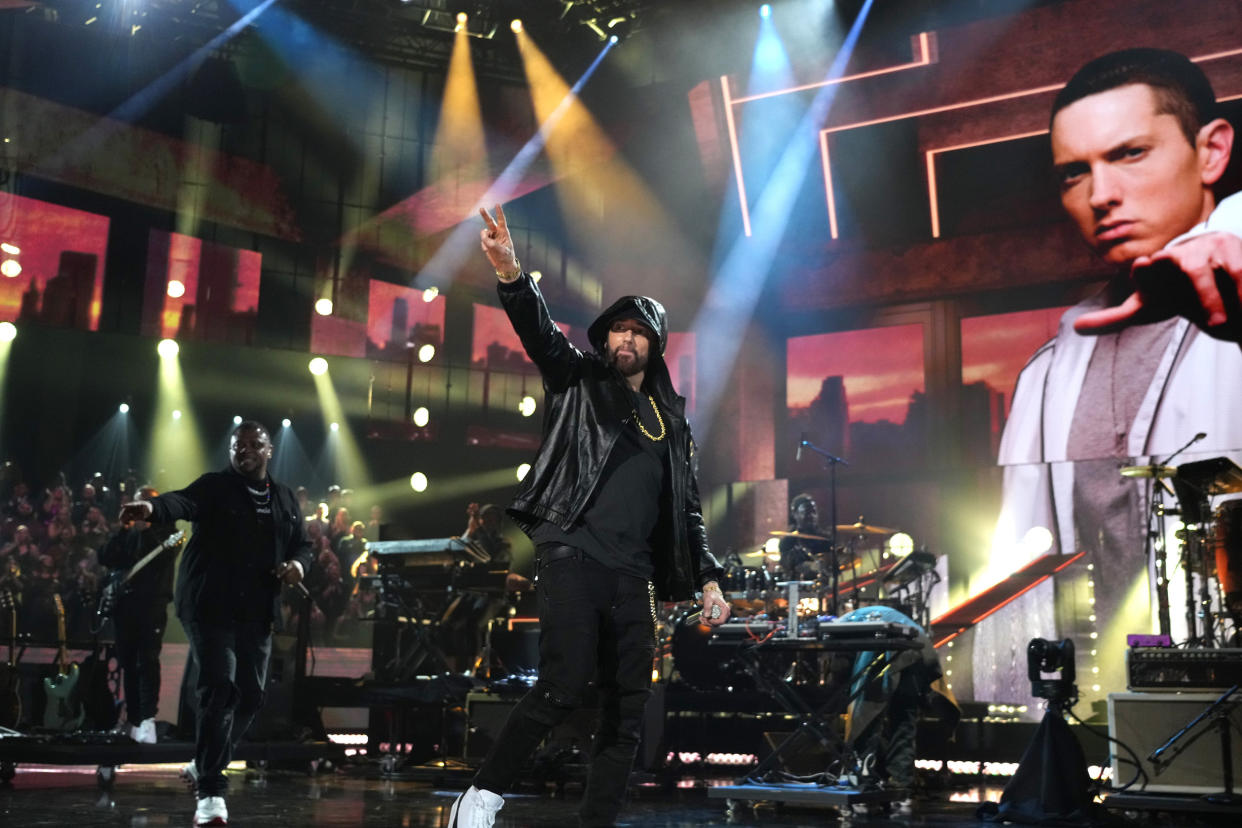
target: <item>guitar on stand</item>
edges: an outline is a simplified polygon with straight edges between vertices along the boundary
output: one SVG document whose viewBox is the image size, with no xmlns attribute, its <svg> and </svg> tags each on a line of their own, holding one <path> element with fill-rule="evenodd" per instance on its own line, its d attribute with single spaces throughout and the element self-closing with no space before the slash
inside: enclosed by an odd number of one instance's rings
<svg viewBox="0 0 1242 828">
<path fill-rule="evenodd" d="M 52 593 L 57 615 L 58 652 L 55 662 L 56 674 L 43 680 L 47 703 L 45 707 L 43 724 L 45 728 L 58 731 L 73 731 L 80 728 L 85 718 L 85 713 L 78 701 L 76 691 L 80 668 L 76 663 L 67 665 L 67 652 L 65 614 L 64 606 L 59 593 Z"/>
<path fill-rule="evenodd" d="M 20 680 L 15 657 L 17 626 L 16 600 L 10 585 L 5 583 L 0 589 L 0 609 L 7 610 L 9 620 L 8 661 L 0 664 L 0 730 L 16 729 L 21 717 L 22 708 L 20 690 Z"/>
<path fill-rule="evenodd" d="M 184 531 L 178 530 L 130 567 L 113 570 L 101 592 L 93 631 L 98 632 L 102 625 L 114 612 L 118 599 L 127 594 L 129 582 L 144 568 L 165 552 L 179 547 L 186 536 Z"/>
</svg>

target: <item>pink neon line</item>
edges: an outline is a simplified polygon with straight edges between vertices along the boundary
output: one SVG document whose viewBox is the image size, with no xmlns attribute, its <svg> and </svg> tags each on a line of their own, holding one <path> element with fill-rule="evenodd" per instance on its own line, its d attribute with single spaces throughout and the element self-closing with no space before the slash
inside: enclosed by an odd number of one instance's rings
<svg viewBox="0 0 1242 828">
<path fill-rule="evenodd" d="M 925 152 L 928 181 L 929 207 L 930 211 L 932 238 L 940 238 L 940 220 L 938 206 L 938 191 L 935 167 L 935 155 L 939 153 L 969 148 L 1045 134 L 1048 130 L 1041 130 L 988 139 L 929 150 Z"/>
<path fill-rule="evenodd" d="M 874 77 L 929 65 L 930 60 L 927 33 L 923 32 L 919 34 L 920 52 L 920 57 L 907 63 L 881 69 L 849 75 L 823 81 L 761 93 L 734 99 L 733 104 L 740 104 L 757 100 L 819 88 L 856 80 Z"/>
<path fill-rule="evenodd" d="M 821 162 L 824 170 L 826 194 L 831 238 L 836 239 L 840 236 L 838 227 L 829 156 L 829 148 L 826 134 L 821 133 L 820 137 L 821 155 Z"/>
<path fill-rule="evenodd" d="M 737 132 L 733 115 L 731 95 L 727 76 L 721 76 L 721 83 L 724 108 L 732 155 L 743 222 L 744 234 L 747 238 L 752 235 L 749 212 L 743 176 Z"/>
</svg>

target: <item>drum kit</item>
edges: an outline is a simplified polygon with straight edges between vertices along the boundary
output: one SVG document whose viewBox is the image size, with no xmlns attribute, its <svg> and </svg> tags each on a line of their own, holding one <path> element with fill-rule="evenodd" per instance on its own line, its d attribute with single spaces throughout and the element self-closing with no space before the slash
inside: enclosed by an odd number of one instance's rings
<svg viewBox="0 0 1242 828">
<path fill-rule="evenodd" d="M 1242 493 L 1242 468 L 1229 458 L 1218 457 L 1174 466 L 1167 463 L 1125 467 L 1121 469 L 1122 476 L 1150 480 L 1148 528 L 1149 558 L 1154 560 L 1159 632 L 1169 636 L 1171 624 L 1168 588 L 1165 516 L 1178 517 L 1184 527 L 1176 534 L 1183 542 L 1181 565 L 1185 571 L 1187 646 L 1219 647 L 1217 619 L 1226 614 L 1233 620 L 1235 640 L 1242 627 L 1242 499 L 1227 499 L 1213 504 L 1214 498 Z M 1164 499 L 1171 487 L 1178 506 L 1166 506 Z M 1214 580 L 1220 592 L 1220 602 L 1213 601 L 1211 585 Z"/>
<path fill-rule="evenodd" d="M 753 552 L 729 555 L 721 587 L 733 610 L 732 622 L 750 624 L 756 637 L 775 634 L 792 637 L 830 621 L 865 602 L 895 605 L 912 618 L 926 620 L 926 574 L 934 574 L 935 555 L 921 550 L 890 549 L 890 539 L 901 530 L 868 524 L 861 516 L 855 523 L 836 525 L 837 544 L 827 535 L 791 530 L 769 532 L 773 540 Z M 697 613 L 685 612 L 670 620 L 671 657 L 682 681 L 701 691 L 749 686 L 749 681 L 727 660 L 707 648 L 716 631 L 699 623 Z M 767 667 L 786 675 L 792 683 L 813 683 L 822 679 L 822 666 L 784 652 L 764 656 L 777 662 Z M 791 572 L 782 566 L 782 548 L 787 562 L 798 561 Z"/>
</svg>

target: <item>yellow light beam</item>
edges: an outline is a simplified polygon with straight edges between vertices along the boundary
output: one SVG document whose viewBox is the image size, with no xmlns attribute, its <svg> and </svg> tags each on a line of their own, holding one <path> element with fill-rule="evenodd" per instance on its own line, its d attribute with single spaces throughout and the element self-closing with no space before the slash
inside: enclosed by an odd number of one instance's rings
<svg viewBox="0 0 1242 828">
<path fill-rule="evenodd" d="M 456 33 L 447 76 L 438 125 L 432 149 L 432 177 L 436 179 L 451 179 L 453 183 L 465 181 L 469 182 L 485 176 L 486 149 L 483 124 L 475 76 L 471 60 L 469 37 L 463 26 Z M 465 203 L 458 211 L 464 213 L 470 209 L 471 203 Z"/>
<path fill-rule="evenodd" d="M 335 448 L 339 474 L 339 483 L 356 490 L 371 483 L 365 459 L 348 425 L 344 411 L 329 374 L 325 372 L 320 375 L 312 375 L 325 425 L 335 422 L 340 424 L 339 430 L 328 433 L 327 440 L 334 440 L 338 443 Z"/>
<path fill-rule="evenodd" d="M 186 486 L 209 468 L 200 440 L 198 425 L 189 400 L 178 355 L 160 356 L 154 420 L 149 438 L 146 466 L 151 472 L 151 482 L 162 491 Z M 227 462 L 227 458 L 212 458 L 213 466 Z M 173 411 L 181 411 L 181 416 L 174 420 Z"/>
<path fill-rule="evenodd" d="M 698 266 L 703 256 L 676 231 L 677 224 L 623 158 L 590 113 L 526 32 L 516 36 L 537 120 L 542 124 L 553 124 L 544 144 L 567 226 L 583 250 L 582 260 L 604 267 L 610 262 L 628 262 L 633 266 L 635 254 L 645 254 L 646 260 L 670 272 Z"/>
</svg>

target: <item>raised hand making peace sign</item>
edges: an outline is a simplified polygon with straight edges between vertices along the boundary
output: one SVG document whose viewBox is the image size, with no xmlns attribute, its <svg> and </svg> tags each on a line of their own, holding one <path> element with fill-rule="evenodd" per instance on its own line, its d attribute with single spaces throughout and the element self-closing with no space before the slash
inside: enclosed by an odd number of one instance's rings
<svg viewBox="0 0 1242 828">
<path fill-rule="evenodd" d="M 520 275 L 521 267 L 516 256 L 513 243 L 507 225 L 505 214 L 501 205 L 495 206 L 496 219 L 492 217 L 485 208 L 480 207 L 479 211 L 486 226 L 481 232 L 481 247 L 495 270 L 498 277 L 504 281 L 512 281 Z"/>
</svg>

